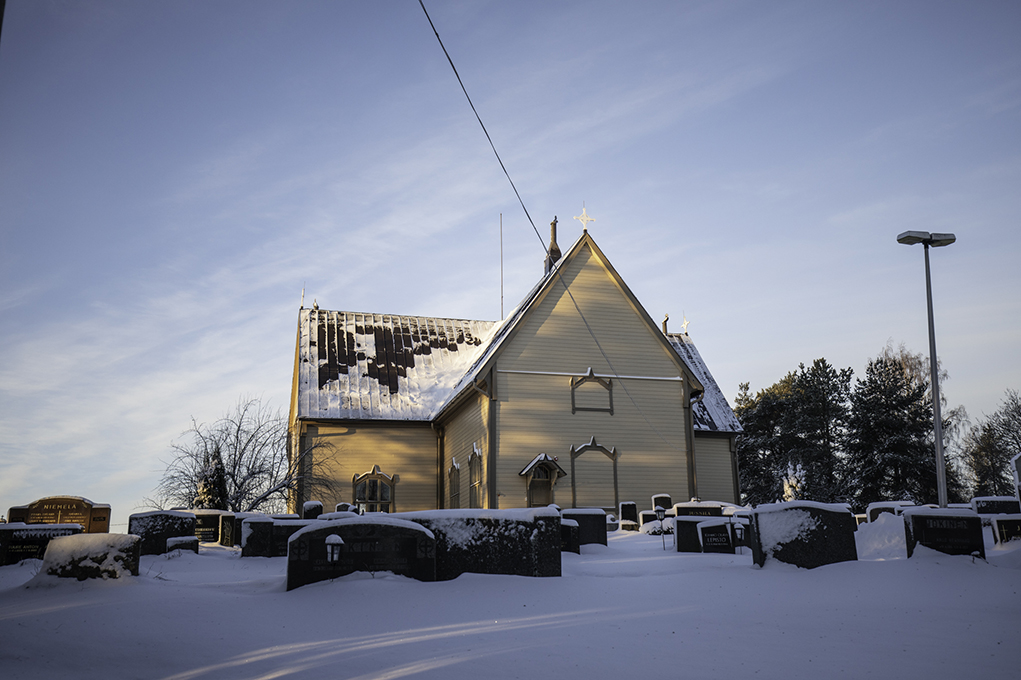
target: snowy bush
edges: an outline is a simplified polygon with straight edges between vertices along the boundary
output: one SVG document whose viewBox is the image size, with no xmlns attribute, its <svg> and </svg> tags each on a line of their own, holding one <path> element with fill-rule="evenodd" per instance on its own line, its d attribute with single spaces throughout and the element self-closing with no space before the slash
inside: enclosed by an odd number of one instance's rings
<svg viewBox="0 0 1021 680">
<path fill-rule="evenodd" d="M 52 539 L 49 543 L 43 561 L 42 572 L 49 575 L 66 578 L 75 578 L 80 581 L 92 578 L 110 579 L 130 575 L 138 575 L 141 539 L 137 536 L 126 534 L 79 534 Z"/>
</svg>

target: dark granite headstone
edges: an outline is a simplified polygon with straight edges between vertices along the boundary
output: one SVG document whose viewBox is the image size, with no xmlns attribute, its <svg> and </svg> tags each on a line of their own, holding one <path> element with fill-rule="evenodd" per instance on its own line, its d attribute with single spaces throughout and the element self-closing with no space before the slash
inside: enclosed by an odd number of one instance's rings
<svg viewBox="0 0 1021 680">
<path fill-rule="evenodd" d="M 665 510 L 669 509 L 673 506 L 672 497 L 668 494 L 656 494 L 651 497 L 652 507 L 652 511 L 657 507 L 661 507 Z"/>
<path fill-rule="evenodd" d="M 977 514 L 962 510 L 925 508 L 927 509 L 910 509 L 904 512 L 904 518 L 907 554 L 909 558 L 913 555 L 916 545 L 920 544 L 937 551 L 952 555 L 976 555 L 985 560 L 985 553 L 981 519 Z"/>
<path fill-rule="evenodd" d="M 561 551 L 580 554 L 580 538 L 579 525 L 577 521 L 569 519 L 561 519 Z"/>
<path fill-rule="evenodd" d="M 594 544 L 607 545 L 607 535 L 606 516 L 603 510 L 596 508 L 577 508 L 573 509 L 562 509 L 561 516 L 565 519 L 575 520 L 579 526 L 579 540 L 581 545 Z"/>
<path fill-rule="evenodd" d="M 699 538 L 698 525 L 705 518 L 694 516 L 682 516 L 675 517 L 672 521 L 674 537 L 677 552 L 698 553 L 703 552 L 702 544 Z"/>
<path fill-rule="evenodd" d="M 754 563 L 762 567 L 768 559 L 772 559 L 809 569 L 837 562 L 858 560 L 854 535 L 856 522 L 848 507 L 843 504 L 824 504 L 805 501 L 760 505 L 752 512 L 751 535 L 751 546 Z"/>
<path fill-rule="evenodd" d="M 25 506 L 16 506 L 9 509 L 8 522 L 23 522 L 27 524 L 81 524 L 85 533 L 108 533 L 110 524 L 110 506 L 105 504 L 95 504 L 85 498 L 74 496 L 53 496 L 38 500 Z"/>
<path fill-rule="evenodd" d="M 74 578 L 80 581 L 97 578 L 108 579 L 131 575 L 135 576 L 139 575 L 139 567 L 141 539 L 134 534 L 81 534 L 55 538 L 49 542 L 43 560 L 42 571 L 50 575 L 65 578 Z"/>
<path fill-rule="evenodd" d="M 450 580 L 464 573 L 504 574 L 539 577 L 561 576 L 561 516 L 553 507 L 540 508 L 496 510 L 455 509 L 402 513 L 393 516 L 412 521 L 430 530 L 436 539 L 437 580 Z"/>
<path fill-rule="evenodd" d="M 48 544 L 53 539 L 66 536 L 81 534 L 83 530 L 80 524 L 26 524 L 20 523 L 12 523 L 0 524 L 0 566 L 14 564 L 26 559 L 42 559 Z"/>
<path fill-rule="evenodd" d="M 992 523 L 994 538 L 998 543 L 1006 543 L 1012 540 L 1021 539 L 1021 514 L 1014 514 L 1010 515 L 999 515 L 991 519 Z"/>
<path fill-rule="evenodd" d="M 723 515 L 723 506 L 706 503 L 688 502 L 690 503 L 681 503 L 673 505 L 674 516 L 689 516 L 718 517 Z"/>
<path fill-rule="evenodd" d="M 316 522 L 295 533 L 289 540 L 287 572 L 287 590 L 359 571 L 378 572 L 384 571 L 425 581 L 436 581 L 436 549 L 434 536 L 426 529 L 415 523 L 394 518 L 360 517 Z"/>
<path fill-rule="evenodd" d="M 913 507 L 914 504 L 908 501 L 885 501 L 870 503 L 867 507 L 866 512 L 869 522 L 875 522 L 878 518 L 880 514 L 885 513 L 899 515 L 905 507 Z"/>
<path fill-rule="evenodd" d="M 224 546 L 231 547 L 239 543 L 239 537 L 236 532 L 235 527 L 235 515 L 231 513 L 225 513 L 220 515 L 219 539 L 219 543 Z"/>
<path fill-rule="evenodd" d="M 971 504 L 973 510 L 980 515 L 1011 514 L 1021 514 L 1021 504 L 1016 498 L 1007 496 L 999 496 L 997 497 L 977 497 L 972 499 Z"/>
<path fill-rule="evenodd" d="M 335 508 L 335 512 L 352 512 L 358 515 L 358 509 L 356 505 L 350 503 L 342 502 L 336 504 Z"/>
<path fill-rule="evenodd" d="M 619 505 L 619 517 L 622 522 L 628 521 L 637 523 L 639 521 L 637 505 L 635 502 L 621 502 Z"/>
<path fill-rule="evenodd" d="M 651 510 L 647 510 L 639 512 L 639 525 L 641 526 L 647 523 L 652 522 L 657 520 L 655 511 Z"/>
<path fill-rule="evenodd" d="M 167 539 L 172 537 L 189 536 L 195 536 L 195 515 L 188 511 L 154 511 L 129 515 L 128 533 L 141 537 L 141 555 L 153 555 L 164 554 L 167 550 Z"/>
<path fill-rule="evenodd" d="M 244 520 L 242 531 L 242 557 L 282 557 L 288 554 L 288 541 L 293 534 L 312 523 L 320 521 L 318 520 L 281 519 L 254 517 Z"/>
<path fill-rule="evenodd" d="M 735 554 L 734 542 L 731 535 L 731 525 L 729 520 L 709 520 L 698 523 L 697 527 L 703 553 L 718 553 Z"/>
<path fill-rule="evenodd" d="M 317 519 L 323 512 L 323 503 L 319 501 L 308 501 L 303 504 L 302 513 L 302 519 Z"/>
<path fill-rule="evenodd" d="M 174 550 L 183 550 L 192 552 L 199 554 L 199 547 L 200 539 L 196 536 L 183 536 L 181 537 L 172 537 L 167 539 L 167 551 L 168 553 Z"/>
<path fill-rule="evenodd" d="M 220 510 L 198 509 L 192 509 L 188 511 L 195 515 L 195 531 L 194 535 L 202 542 L 218 542 L 219 540 L 221 517 L 226 512 Z"/>
</svg>

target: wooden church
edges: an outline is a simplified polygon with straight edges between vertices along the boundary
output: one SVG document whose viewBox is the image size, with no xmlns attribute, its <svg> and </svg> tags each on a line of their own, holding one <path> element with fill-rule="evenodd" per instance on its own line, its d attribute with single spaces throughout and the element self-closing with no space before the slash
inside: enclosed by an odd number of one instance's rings
<svg viewBox="0 0 1021 680">
<path fill-rule="evenodd" d="M 617 508 L 622 501 L 634 501 L 644 508 L 653 494 L 668 493 L 677 501 L 697 498 L 736 502 L 740 501 L 734 439 L 741 430 L 738 422 L 687 333 L 669 333 L 654 322 L 586 230 L 561 258 L 554 220 L 544 277 L 502 322 L 300 309 L 289 415 L 289 456 L 311 450 L 335 481 L 336 498 L 310 498 L 310 486 L 301 484 L 289 502 L 293 513 L 307 500 L 321 500 L 329 511 L 339 502 L 355 503 L 367 511 L 399 512 L 443 508 L 507 508 L 544 506 Z"/>
</svg>

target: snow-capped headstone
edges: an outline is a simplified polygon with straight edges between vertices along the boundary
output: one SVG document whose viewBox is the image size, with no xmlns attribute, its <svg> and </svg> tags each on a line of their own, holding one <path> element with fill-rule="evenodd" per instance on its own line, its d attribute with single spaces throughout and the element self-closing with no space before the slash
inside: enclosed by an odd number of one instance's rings
<svg viewBox="0 0 1021 680">
<path fill-rule="evenodd" d="M 837 562 L 857 560 L 855 536 L 856 522 L 847 504 L 826 504 L 807 501 L 781 503 L 760 505 L 752 511 L 751 534 L 751 545 L 754 564 L 761 566 L 771 559 L 809 569 Z"/>
<path fill-rule="evenodd" d="M 601 508 L 574 508 L 561 510 L 562 519 L 570 519 L 576 521 L 579 526 L 579 539 L 580 545 L 595 544 L 607 545 L 607 537 L 606 514 Z"/>
<path fill-rule="evenodd" d="M 665 509 L 669 509 L 673 506 L 672 497 L 668 494 L 656 494 L 651 497 L 652 507 L 653 511 L 657 507 L 661 507 Z"/>
<path fill-rule="evenodd" d="M 911 507 L 915 505 L 909 501 L 881 501 L 868 504 L 866 511 L 869 523 L 877 520 L 878 516 L 882 513 L 887 513 L 897 515 L 906 507 Z"/>
<path fill-rule="evenodd" d="M 288 541 L 287 591 L 307 584 L 335 578 L 358 571 L 369 572 L 390 572 L 423 581 L 436 581 L 436 561 L 435 538 L 431 532 L 418 524 L 391 516 L 373 514 L 372 516 L 315 522 L 296 532 Z"/>
<path fill-rule="evenodd" d="M 903 513 L 905 528 L 906 547 L 908 558 L 912 557 L 916 545 L 920 544 L 937 551 L 952 555 L 975 555 L 985 559 L 985 552 L 981 518 L 974 511 L 944 508 L 913 507 L 905 509 Z"/>
<path fill-rule="evenodd" d="M 221 515 L 230 514 L 225 511 L 210 509 L 192 509 L 188 511 L 195 515 L 195 536 L 202 542 L 218 542 L 220 538 Z"/>
<path fill-rule="evenodd" d="M 666 521 L 672 524 L 675 543 L 677 552 L 698 553 L 703 552 L 702 545 L 699 536 L 698 525 L 705 521 L 704 516 L 694 516 L 682 515 Z"/>
<path fill-rule="evenodd" d="M 27 524 L 19 523 L 12 523 L 0 524 L 0 566 L 15 564 L 25 559 L 41 559 L 50 541 L 56 538 L 80 534 L 84 531 L 79 523 L 69 524 Z"/>
<path fill-rule="evenodd" d="M 110 506 L 106 504 L 96 504 L 86 498 L 75 496 L 50 496 L 24 506 L 15 506 L 8 510 L 8 522 L 22 522 L 28 524 L 81 524 L 85 533 L 105 533 L 109 531 L 110 521 Z"/>
<path fill-rule="evenodd" d="M 639 527 L 640 527 L 648 523 L 657 521 L 656 514 L 654 510 L 644 510 L 639 513 Z"/>
<path fill-rule="evenodd" d="M 696 525 L 703 553 L 716 553 L 735 554 L 735 548 L 731 533 L 731 523 L 729 519 L 714 519 L 700 522 Z"/>
<path fill-rule="evenodd" d="M 626 501 L 619 504 L 619 518 L 622 524 L 625 522 L 632 522 L 637 525 L 639 519 L 637 506 L 636 502 Z"/>
<path fill-rule="evenodd" d="M 174 537 L 189 536 L 195 536 L 195 526 L 196 518 L 194 514 L 190 512 L 169 510 L 171 511 L 154 511 L 129 515 L 128 533 L 141 537 L 141 555 L 153 555 L 164 554 L 167 550 L 167 539 Z"/>
<path fill-rule="evenodd" d="M 1015 497 L 1009 496 L 990 496 L 986 497 L 976 497 L 971 499 L 971 509 L 980 515 L 1013 514 L 1021 514 L 1021 504 Z"/>
<path fill-rule="evenodd" d="M 242 530 L 242 557 L 279 557 L 288 555 L 288 541 L 293 534 L 312 523 L 320 520 L 276 519 L 272 516 L 249 517 L 243 521 Z"/>
<path fill-rule="evenodd" d="M 323 512 L 323 503 L 319 501 L 308 501 L 303 504 L 302 511 L 302 519 L 317 519 Z"/>
<path fill-rule="evenodd" d="M 141 540 L 137 535 L 100 533 L 102 534 L 79 534 L 55 538 L 48 543 L 43 560 L 42 572 L 52 576 L 67 578 L 74 578 L 80 581 L 97 578 L 108 579 L 131 575 L 138 576 L 139 570 Z"/>
<path fill-rule="evenodd" d="M 991 518 L 992 527 L 995 541 L 1002 544 L 1015 540 L 1021 539 L 1021 514 L 1004 514 L 1002 515 L 997 515 Z"/>
<path fill-rule="evenodd" d="M 723 507 L 720 503 L 692 501 L 690 502 L 678 503 L 673 506 L 673 512 L 675 516 L 699 516 L 706 517 L 723 516 Z"/>
<path fill-rule="evenodd" d="M 580 554 L 580 529 L 579 524 L 576 520 L 563 518 L 561 520 L 561 551 L 566 552 L 572 552 L 576 554 Z"/>
<path fill-rule="evenodd" d="M 175 550 L 180 550 L 193 552 L 198 555 L 200 539 L 196 536 L 182 536 L 180 537 L 172 537 L 167 539 L 167 553 L 171 552 Z"/>
</svg>

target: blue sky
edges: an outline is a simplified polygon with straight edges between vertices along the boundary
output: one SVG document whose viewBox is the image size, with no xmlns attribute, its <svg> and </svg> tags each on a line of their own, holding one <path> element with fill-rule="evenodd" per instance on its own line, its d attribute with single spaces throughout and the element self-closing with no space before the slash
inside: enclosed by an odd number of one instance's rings
<svg viewBox="0 0 1021 680">
<path fill-rule="evenodd" d="M 286 409 L 300 293 L 329 309 L 486 319 L 500 317 L 500 213 L 503 217 L 506 309 L 511 308 L 541 275 L 543 253 L 416 2 L 60 2 L 8 0 L 0 46 L 0 511 L 49 494 L 75 494 L 114 505 L 114 521 L 123 521 L 155 487 L 172 442 L 191 421 L 214 421 L 244 394 Z M 557 214 L 564 248 L 578 236 L 583 202 L 593 236 L 655 320 L 669 312 L 674 330 L 686 315 L 691 336 L 730 400 L 744 380 L 759 390 L 819 356 L 859 374 L 888 341 L 927 352 L 923 252 L 894 241 L 904 229 L 956 232 L 958 243 L 932 252 L 938 350 L 950 377 L 945 394 L 975 417 L 995 409 L 1006 388 L 1021 388 L 1021 228 L 1021 6 L 1011 2 L 431 2 L 426 5 L 543 237 Z"/>
</svg>

